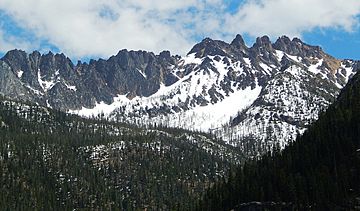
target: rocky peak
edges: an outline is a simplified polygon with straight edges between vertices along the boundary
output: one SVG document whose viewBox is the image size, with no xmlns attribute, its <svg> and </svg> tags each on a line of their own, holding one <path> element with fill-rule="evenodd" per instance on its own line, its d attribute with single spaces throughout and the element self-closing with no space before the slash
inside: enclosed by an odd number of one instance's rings
<svg viewBox="0 0 360 211">
<path fill-rule="evenodd" d="M 165 64 L 168 63 L 172 65 L 175 65 L 179 59 L 177 56 L 172 56 L 170 52 L 171 51 L 162 51 L 158 56 L 158 57 L 160 61 L 161 62 Z"/>
<path fill-rule="evenodd" d="M 250 56 L 254 65 L 257 65 L 258 61 L 269 65 L 273 65 L 277 66 L 278 64 L 278 60 L 275 54 L 275 51 L 273 47 L 269 37 L 267 36 L 262 36 L 264 37 L 259 37 L 257 38 L 255 43 L 254 44 L 250 49 Z"/>
<path fill-rule="evenodd" d="M 140 66 L 145 65 L 157 59 L 154 53 L 145 51 L 140 51 L 142 50 L 136 51 L 132 51 L 134 50 L 129 51 L 125 49 L 125 50 L 118 51 L 120 52 L 114 57 L 111 57 L 108 61 L 108 62 L 112 62 L 113 59 L 122 67 L 126 68 L 136 66 Z"/>
<path fill-rule="evenodd" d="M 279 38 L 278 38 L 274 44 L 273 43 L 273 47 L 277 50 L 279 50 L 293 56 L 298 56 L 303 58 L 310 57 L 318 58 L 322 58 L 321 54 L 323 54 L 321 47 L 317 46 L 313 46 L 306 44 L 303 42 L 298 38 L 293 38 L 291 41 L 289 37 L 283 36 Z"/>
<path fill-rule="evenodd" d="M 41 58 L 41 53 L 40 52 L 35 50 L 36 51 L 34 51 L 28 56 L 30 57 L 38 60 L 39 59 Z"/>
<path fill-rule="evenodd" d="M 253 47 L 257 47 L 260 48 L 258 47 L 272 48 L 272 44 L 269 37 L 265 35 L 266 36 L 256 38 L 256 41 Z"/>
<path fill-rule="evenodd" d="M 62 61 L 62 62 L 66 62 L 70 59 L 67 57 L 62 53 L 61 54 L 57 54 L 53 57 L 55 57 L 55 60 Z"/>
<path fill-rule="evenodd" d="M 264 37 L 260 37 L 256 38 L 256 42 L 253 45 L 250 50 L 252 51 L 253 56 L 257 56 L 253 54 L 267 54 L 274 51 L 272 45 L 272 44 L 268 36 L 262 36 Z"/>
<path fill-rule="evenodd" d="M 17 76 L 21 76 L 20 79 L 22 81 L 27 80 L 30 85 L 30 86 L 34 87 L 39 88 L 39 85 L 37 81 L 37 72 L 33 70 L 36 68 L 36 71 L 39 63 L 37 59 L 36 58 L 37 53 L 32 54 L 35 57 L 30 57 L 25 51 L 14 49 L 16 50 L 12 50 L 5 54 L 5 55 L 1 60 L 11 67 L 12 72 Z"/>
<path fill-rule="evenodd" d="M 25 51 L 24 51 L 16 49 L 14 50 L 12 50 L 6 53 L 4 57 L 1 60 L 5 61 L 13 70 L 20 70 L 24 71 L 28 69 L 28 64 L 27 59 L 28 61 L 28 56 Z"/>
<path fill-rule="evenodd" d="M 162 59 L 166 59 L 164 60 L 169 59 L 171 58 L 171 56 L 170 51 L 164 51 L 160 52 L 159 57 Z"/>
<path fill-rule="evenodd" d="M 60 72 L 63 76 L 70 77 L 70 75 L 73 71 L 72 70 L 74 69 L 74 65 L 70 59 L 63 54 L 54 54 L 51 52 L 41 56 L 37 61 L 32 61 L 32 63 L 34 63 L 33 69 L 36 73 L 39 69 L 41 71 L 41 75 L 47 76 L 45 78 L 49 80 L 54 77 Z"/>
<path fill-rule="evenodd" d="M 221 41 L 217 40 L 213 40 L 209 38 L 205 38 L 199 43 L 194 46 L 188 54 L 189 55 L 195 53 L 195 57 L 200 58 L 207 56 L 217 56 L 215 55 L 222 56 L 227 56 L 226 49 L 228 49 L 231 47 L 228 43 Z"/>
<path fill-rule="evenodd" d="M 247 50 L 248 48 L 245 43 L 241 35 L 237 34 L 235 38 L 231 43 L 230 45 L 235 48 L 238 49 L 243 50 Z"/>
<path fill-rule="evenodd" d="M 296 37 L 294 37 L 292 41 L 293 43 L 304 44 L 302 40 Z"/>
<path fill-rule="evenodd" d="M 15 50 L 11 50 L 6 53 L 2 59 L 3 60 L 9 59 L 8 60 L 16 58 L 21 59 L 25 59 L 27 57 L 27 53 L 26 52 L 22 50 L 14 49 Z"/>
<path fill-rule="evenodd" d="M 316 63 L 322 60 L 322 65 L 318 68 L 325 71 L 329 71 L 333 76 L 336 72 L 341 66 L 341 61 L 327 54 L 323 51 L 321 47 L 317 46 L 308 45 L 298 38 L 294 38 L 291 40 L 285 36 L 281 36 L 274 44 L 274 49 L 282 51 L 289 55 L 294 56 L 301 57 L 304 64 L 308 66 Z"/>
<path fill-rule="evenodd" d="M 282 36 L 280 37 L 275 41 L 274 45 L 273 45 L 275 49 L 280 50 L 286 52 L 287 52 L 288 47 L 292 44 L 292 42 L 290 38 L 286 36 Z"/>
<path fill-rule="evenodd" d="M 271 41 L 270 40 L 268 36 L 262 36 L 264 37 L 260 37 L 256 38 L 256 42 L 254 44 L 251 48 L 250 50 L 252 51 L 253 56 L 261 55 L 271 53 L 269 52 L 274 52 Z M 256 54 L 258 55 L 253 55 Z"/>
</svg>

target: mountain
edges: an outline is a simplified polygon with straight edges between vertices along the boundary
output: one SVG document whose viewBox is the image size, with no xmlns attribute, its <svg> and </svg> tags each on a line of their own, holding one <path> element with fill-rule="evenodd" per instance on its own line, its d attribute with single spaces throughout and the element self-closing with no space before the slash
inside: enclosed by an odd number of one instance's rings
<svg viewBox="0 0 360 211">
<path fill-rule="evenodd" d="M 36 105 L 31 105 L 1 98 L 0 103 L 0 210 L 67 210 L 82 209 L 89 210 L 104 209 L 137 210 L 141 209 L 162 210 L 171 210 L 198 197 L 216 181 L 228 174 L 229 169 L 234 165 L 238 164 L 243 157 L 237 149 L 216 140 L 207 135 L 183 130 L 163 128 L 142 128 L 132 125 L 115 123 L 102 120 L 91 120 Z"/>
<path fill-rule="evenodd" d="M 178 127 L 195 131 L 209 132 L 235 146 L 245 149 L 247 144 L 256 141 L 255 151 L 263 152 L 274 145 L 286 146 L 287 140 L 295 138 L 297 134 L 302 134 L 309 124 L 316 119 L 319 112 L 327 107 L 335 98 L 340 90 L 354 73 L 360 63 L 352 60 L 339 60 L 327 54 L 319 47 L 309 45 L 296 38 L 291 40 L 285 36 L 281 37 L 273 44 L 267 36 L 259 37 L 251 47 L 246 46 L 241 36 L 237 35 L 231 43 L 207 38 L 195 45 L 185 57 L 171 55 L 167 50 L 157 55 L 150 52 L 121 50 L 118 54 L 107 59 L 92 60 L 88 63 L 78 62 L 75 66 L 66 55 L 49 53 L 42 56 L 39 52 L 28 53 L 18 50 L 9 51 L 0 61 L 0 93 L 7 97 L 18 100 L 24 100 L 68 112 L 90 117 L 104 115 L 113 120 L 141 125 L 159 125 L 171 127 Z"/>
<path fill-rule="evenodd" d="M 8 52 L 1 60 L 2 86 L 1 93 L 15 99 L 28 100 L 46 106 L 61 110 L 78 109 L 82 107 L 92 107 L 98 102 L 104 102 L 109 103 L 113 102 L 113 98 L 119 94 L 128 93 L 128 96 L 148 96 L 156 92 L 159 88 L 161 83 L 170 84 L 174 81 L 174 77 L 164 69 L 175 62 L 175 58 L 170 58 L 166 52 L 162 52 L 158 57 L 151 53 L 140 51 L 136 52 L 123 50 L 116 55 L 106 60 L 99 59 L 98 61 L 91 60 L 89 64 L 79 62 L 76 66 L 63 54 L 57 54 L 55 55 L 51 52 L 45 55 L 41 55 L 36 51 L 30 54 L 19 50 L 14 50 Z"/>
<path fill-rule="evenodd" d="M 276 149 L 271 153 L 266 154 L 260 159 L 250 161 L 234 170 L 230 177 L 214 186 L 206 193 L 197 209 L 202 210 L 358 210 L 360 206 L 360 183 L 359 179 L 360 167 L 360 73 L 357 73 L 341 92 L 335 103 L 331 105 L 307 131 L 294 142 L 292 142 L 282 151 Z"/>
</svg>

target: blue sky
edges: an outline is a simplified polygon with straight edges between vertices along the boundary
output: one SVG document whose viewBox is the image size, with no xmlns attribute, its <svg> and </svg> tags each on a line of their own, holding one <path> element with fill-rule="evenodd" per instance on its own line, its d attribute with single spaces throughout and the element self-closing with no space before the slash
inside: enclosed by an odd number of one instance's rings
<svg viewBox="0 0 360 211">
<path fill-rule="evenodd" d="M 0 0 L 0 55 L 14 48 L 22 49 L 28 51 L 38 50 L 44 53 L 50 50 L 56 52 L 63 52 L 74 60 L 101 57 L 105 58 L 116 53 L 123 48 L 138 50 L 139 49 L 151 51 L 158 53 L 163 50 L 169 50 L 175 54 L 185 55 L 193 45 L 205 37 L 224 40 L 230 42 L 238 33 L 243 35 L 248 45 L 252 45 L 256 37 L 268 34 L 273 41 L 283 34 L 292 37 L 299 37 L 308 44 L 319 45 L 328 53 L 338 58 L 360 59 L 360 0 L 347 0 L 345 5 L 344 0 L 246 0 L 242 1 L 234 0 L 127 0 L 64 0 L 60 1 L 42 0 Z"/>
</svg>

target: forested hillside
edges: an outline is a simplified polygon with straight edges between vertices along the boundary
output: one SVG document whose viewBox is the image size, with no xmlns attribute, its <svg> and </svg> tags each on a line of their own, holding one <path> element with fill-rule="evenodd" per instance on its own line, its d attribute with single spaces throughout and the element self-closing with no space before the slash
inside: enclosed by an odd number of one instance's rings
<svg viewBox="0 0 360 211">
<path fill-rule="evenodd" d="M 182 130 L 159 128 L 145 129 L 123 124 L 110 123 L 105 121 L 88 120 L 35 105 L 30 106 L 25 104 L 1 99 L 0 104 L 0 184 L 0 210 L 57 210 L 88 209 L 112 209 L 129 210 L 149 208 L 155 210 L 164 210 L 175 209 L 180 205 L 188 204 L 194 198 L 199 197 L 201 193 L 218 179 L 226 174 L 231 165 L 238 163 L 240 158 L 239 154 L 234 148 L 221 144 L 207 136 Z M 186 205 L 183 209 L 192 209 Z"/>
<path fill-rule="evenodd" d="M 318 121 L 311 126 L 304 134 L 282 151 L 275 149 L 273 153 L 269 153 L 260 159 L 251 161 L 239 168 L 225 181 L 216 185 L 207 192 L 198 206 L 197 210 L 231 210 L 270 209 L 331 210 L 350 210 L 360 208 L 360 82 L 360 75 L 356 74 L 339 96 L 337 102 L 330 106 L 328 110 L 321 115 Z"/>
</svg>

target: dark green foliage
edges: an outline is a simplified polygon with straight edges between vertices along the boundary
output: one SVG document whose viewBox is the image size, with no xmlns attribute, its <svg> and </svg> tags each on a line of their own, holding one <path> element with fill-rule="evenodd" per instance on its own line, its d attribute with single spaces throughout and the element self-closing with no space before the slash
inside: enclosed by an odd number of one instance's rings
<svg viewBox="0 0 360 211">
<path fill-rule="evenodd" d="M 337 100 L 304 134 L 282 151 L 276 149 L 257 160 L 250 161 L 237 169 L 227 180 L 217 184 L 206 193 L 197 208 L 199 210 L 242 210 L 257 209 L 284 210 L 294 209 L 299 210 L 350 210 L 360 206 L 360 197 L 360 75 L 357 74 L 342 92 Z"/>
<path fill-rule="evenodd" d="M 164 129 L 154 128 L 150 130 L 98 120 L 86 120 L 75 116 L 33 105 L 29 106 L 11 101 L 0 100 L 0 210 L 70 210 L 74 209 L 139 210 L 146 208 L 154 210 L 163 210 L 176 209 L 179 205 L 188 204 L 192 199 L 197 198 L 230 168 L 239 158 L 235 150 L 224 145 L 218 144 L 206 145 L 207 141 L 200 142 L 202 139 L 211 140 L 199 134 L 173 129 Z M 182 206 L 186 209 L 191 209 L 191 206 Z M 212 153 L 207 152 L 211 149 Z"/>
</svg>

